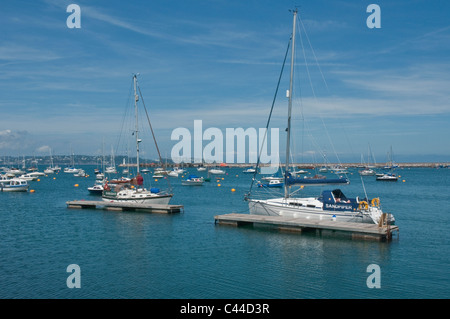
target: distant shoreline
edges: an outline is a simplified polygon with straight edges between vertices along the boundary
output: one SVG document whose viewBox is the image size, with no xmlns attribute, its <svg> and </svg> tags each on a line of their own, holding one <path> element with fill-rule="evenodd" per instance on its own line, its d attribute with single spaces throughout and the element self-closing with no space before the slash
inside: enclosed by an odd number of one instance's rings
<svg viewBox="0 0 450 319">
<path fill-rule="evenodd" d="M 221 166 L 219 167 L 242 168 L 254 167 L 256 163 L 174 163 L 169 159 L 162 158 L 162 163 L 157 161 L 141 158 L 140 167 L 160 167 L 164 166 L 171 167 L 177 166 L 186 167 L 197 167 L 199 166 L 212 167 Z M 0 159 L 0 170 L 4 167 L 13 167 L 22 168 L 24 165 L 27 169 L 34 166 L 41 167 L 43 166 L 48 167 L 50 164 L 50 156 L 2 156 Z M 101 156 L 83 155 L 75 155 L 73 159 L 70 155 L 53 155 L 53 163 L 64 167 L 71 166 L 73 161 L 76 166 L 94 165 L 101 166 L 102 164 Z M 362 168 L 362 163 L 349 162 L 347 163 L 329 163 L 325 165 L 322 163 L 297 163 L 289 164 L 293 167 L 300 169 L 307 169 L 320 168 L 325 166 L 330 169 L 337 166 L 349 168 Z M 425 168 L 450 168 L 450 161 L 437 161 L 433 162 L 395 162 L 399 169 L 406 168 L 422 167 Z M 117 167 L 136 167 L 135 163 L 136 159 L 132 157 L 127 159 L 125 156 L 115 156 L 115 162 Z M 376 164 L 371 164 L 374 168 L 381 169 L 388 164 L 383 162 Z M 105 156 L 103 162 L 109 166 L 110 158 Z M 268 164 L 260 164 L 261 167 L 270 165 Z M 285 167 L 284 163 L 280 163 L 280 166 Z M 124 162 L 129 162 L 129 164 L 124 164 Z"/>
</svg>

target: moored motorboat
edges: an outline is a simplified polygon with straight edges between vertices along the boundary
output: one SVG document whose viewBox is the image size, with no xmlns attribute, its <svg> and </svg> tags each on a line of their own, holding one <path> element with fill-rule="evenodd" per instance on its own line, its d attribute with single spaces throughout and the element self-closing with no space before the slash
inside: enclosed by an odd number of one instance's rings
<svg viewBox="0 0 450 319">
<path fill-rule="evenodd" d="M 20 178 L 9 178 L 3 175 L 1 175 L 0 180 L 0 192 L 25 192 L 28 190 L 29 186 L 28 181 Z"/>
<path fill-rule="evenodd" d="M 210 174 L 219 175 L 225 174 L 225 171 L 221 169 L 215 168 L 213 168 L 209 170 L 209 172 Z"/>
<path fill-rule="evenodd" d="M 93 186 L 89 187 L 88 188 L 88 192 L 89 190 L 90 194 L 97 195 L 102 195 L 104 189 L 104 185 L 105 181 L 103 180 L 96 180 Z"/>
<path fill-rule="evenodd" d="M 367 168 L 360 170 L 359 173 L 361 176 L 372 176 L 376 174 L 376 173 L 373 169 Z"/>
<path fill-rule="evenodd" d="M 392 173 L 386 173 L 380 176 L 377 176 L 376 179 L 378 181 L 396 181 L 398 180 L 398 176 L 396 174 Z"/>
<path fill-rule="evenodd" d="M 23 174 L 19 176 L 19 178 L 24 180 L 31 181 L 36 181 L 38 178 L 38 176 L 34 176 L 30 174 Z"/>
<path fill-rule="evenodd" d="M 195 175 L 189 175 L 187 179 L 183 180 L 182 181 L 182 185 L 189 186 L 199 186 L 203 185 L 204 179 L 203 177 L 199 177 Z"/>
<path fill-rule="evenodd" d="M 268 188 L 277 187 L 283 187 L 283 179 L 279 178 L 269 179 L 266 183 L 260 183 L 259 182 L 258 187 L 270 187 Z"/>
</svg>

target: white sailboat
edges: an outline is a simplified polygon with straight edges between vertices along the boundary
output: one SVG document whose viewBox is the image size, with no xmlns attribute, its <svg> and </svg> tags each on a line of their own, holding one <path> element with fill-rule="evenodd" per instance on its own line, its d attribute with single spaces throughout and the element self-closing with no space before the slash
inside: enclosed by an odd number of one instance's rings
<svg viewBox="0 0 450 319">
<path fill-rule="evenodd" d="M 72 151 L 72 161 L 71 166 L 67 167 L 64 168 L 64 173 L 68 173 L 73 174 L 77 173 L 79 169 L 75 168 L 74 159 L 74 154 Z"/>
<path fill-rule="evenodd" d="M 295 55 L 295 41 L 297 14 L 297 8 L 293 13 L 293 30 L 291 40 L 291 62 L 288 110 L 287 135 L 286 148 L 285 167 L 286 171 L 284 181 L 284 196 L 267 199 L 255 199 L 251 197 L 251 187 L 249 193 L 244 197 L 248 202 L 250 214 L 279 216 L 298 217 L 320 220 L 336 220 L 350 222 L 378 223 L 383 213 L 380 206 L 379 199 L 375 198 L 370 201 L 369 199 L 349 198 L 344 195 L 340 189 L 328 190 L 324 190 L 319 197 L 293 197 L 291 193 L 290 186 L 301 185 L 305 179 L 300 178 L 290 179 L 289 169 L 291 124 L 291 117 L 293 90 L 293 82 Z M 388 222 L 393 223 L 395 218 L 389 213 L 387 217 Z M 326 182 L 318 180 L 317 186 Z M 338 179 L 331 182 L 340 182 Z"/>
<path fill-rule="evenodd" d="M 136 141 L 137 174 L 135 178 L 137 181 L 137 185 L 131 185 L 127 183 L 119 184 L 112 190 L 106 183 L 102 196 L 102 201 L 123 202 L 150 203 L 153 204 L 163 204 L 167 205 L 170 201 L 173 195 L 172 193 L 166 192 L 162 192 L 157 188 L 152 188 L 148 190 L 142 186 L 137 178 L 141 177 L 139 169 L 140 168 L 139 157 L 139 144 L 143 141 L 139 138 L 138 113 L 138 107 L 137 103 L 139 99 L 137 92 L 137 74 L 133 75 L 134 93 L 135 123 L 135 129 L 134 134 Z M 156 145 L 158 152 L 159 153 L 158 145 Z"/>
<path fill-rule="evenodd" d="M 106 167 L 105 169 L 105 173 L 112 174 L 116 174 L 117 172 L 115 162 L 115 160 L 113 148 L 111 145 L 111 159 L 110 166 Z"/>
</svg>

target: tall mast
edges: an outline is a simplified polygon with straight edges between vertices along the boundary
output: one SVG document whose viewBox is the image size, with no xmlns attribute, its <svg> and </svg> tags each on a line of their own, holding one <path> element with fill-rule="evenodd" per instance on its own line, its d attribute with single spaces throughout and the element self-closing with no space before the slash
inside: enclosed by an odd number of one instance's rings
<svg viewBox="0 0 450 319">
<path fill-rule="evenodd" d="M 291 59 L 290 82 L 289 93 L 288 112 L 287 135 L 286 145 L 285 174 L 285 198 L 289 198 L 289 187 L 287 184 L 287 180 L 289 169 L 290 147 L 291 120 L 292 101 L 293 91 L 293 84 L 294 66 L 295 44 L 296 23 L 297 9 L 293 10 L 293 29 L 292 36 Z"/>
<path fill-rule="evenodd" d="M 135 118 L 136 122 L 135 127 L 136 147 L 137 155 L 137 174 L 139 174 L 140 165 L 139 160 L 139 146 L 140 140 L 138 136 L 138 113 L 137 102 L 139 99 L 138 97 L 136 88 L 137 84 L 137 75 L 135 74 L 133 75 L 134 85 L 135 105 Z"/>
</svg>

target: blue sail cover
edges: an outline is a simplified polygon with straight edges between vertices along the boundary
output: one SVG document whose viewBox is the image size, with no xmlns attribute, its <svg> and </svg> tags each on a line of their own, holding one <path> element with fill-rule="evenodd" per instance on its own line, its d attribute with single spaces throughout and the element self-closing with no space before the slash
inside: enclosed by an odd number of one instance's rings
<svg viewBox="0 0 450 319">
<path fill-rule="evenodd" d="M 358 211 L 358 201 L 354 198 L 348 198 L 344 195 L 340 189 L 336 189 L 332 191 L 328 190 L 323 191 L 321 195 L 318 199 L 324 203 L 323 208 L 324 210 L 335 211 Z"/>
<path fill-rule="evenodd" d="M 335 178 L 330 178 L 320 175 L 316 175 L 313 177 L 299 177 L 301 178 L 294 177 L 289 173 L 287 173 L 287 175 L 285 179 L 286 183 L 286 185 L 293 185 L 316 186 L 326 185 L 343 184 L 349 184 L 349 182 L 348 178 L 343 177 Z"/>
</svg>

